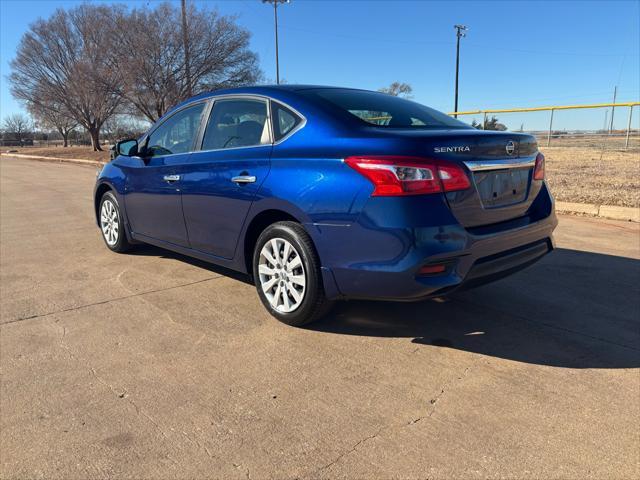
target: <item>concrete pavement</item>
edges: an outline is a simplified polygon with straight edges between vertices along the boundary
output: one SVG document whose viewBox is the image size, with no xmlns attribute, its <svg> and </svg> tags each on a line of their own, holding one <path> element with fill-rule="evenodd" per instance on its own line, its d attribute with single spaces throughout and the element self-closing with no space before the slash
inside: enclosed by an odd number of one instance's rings
<svg viewBox="0 0 640 480">
<path fill-rule="evenodd" d="M 0 161 L 0 477 L 5 478 L 488 478 L 640 478 L 640 225 L 589 218 L 561 217 L 557 235 L 558 250 L 529 269 L 494 284 L 456 295 L 449 302 L 409 304 L 350 302 L 338 305 L 328 318 L 306 330 L 284 326 L 266 314 L 252 286 L 235 274 L 155 248 L 141 248 L 129 256 L 108 252 L 93 221 L 91 195 L 96 169 L 77 165 L 44 163 L 3 157 Z"/>
</svg>

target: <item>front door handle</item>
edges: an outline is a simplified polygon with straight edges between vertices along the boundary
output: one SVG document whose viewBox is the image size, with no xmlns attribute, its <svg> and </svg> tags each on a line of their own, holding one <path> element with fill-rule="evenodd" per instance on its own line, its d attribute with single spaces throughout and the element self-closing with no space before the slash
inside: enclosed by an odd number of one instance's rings
<svg viewBox="0 0 640 480">
<path fill-rule="evenodd" d="M 248 175 L 239 175 L 241 176 L 236 176 L 231 179 L 233 183 L 241 184 L 252 183 L 256 182 L 256 176 Z"/>
<path fill-rule="evenodd" d="M 170 175 L 166 175 L 163 177 L 164 181 L 172 183 L 177 181 L 180 180 L 180 175 L 174 174 Z"/>
</svg>

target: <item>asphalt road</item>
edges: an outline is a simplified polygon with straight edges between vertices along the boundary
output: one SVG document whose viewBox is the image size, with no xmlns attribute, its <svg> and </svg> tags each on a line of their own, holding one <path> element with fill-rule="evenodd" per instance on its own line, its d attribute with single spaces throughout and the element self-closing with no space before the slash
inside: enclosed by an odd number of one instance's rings
<svg viewBox="0 0 640 480">
<path fill-rule="evenodd" d="M 640 228 L 635 224 L 562 216 L 557 233 L 558 250 L 532 267 L 500 282 L 460 294 L 445 303 L 406 304 L 354 302 L 340 304 L 327 319 L 307 330 L 280 325 L 264 311 L 252 286 L 227 272 L 149 246 L 127 256 L 108 252 L 93 221 L 91 197 L 95 168 L 12 159 L 0 159 L 0 271 L 1 275 L 0 380 L 0 477 L 5 478 L 347 478 L 640 478 Z"/>
</svg>

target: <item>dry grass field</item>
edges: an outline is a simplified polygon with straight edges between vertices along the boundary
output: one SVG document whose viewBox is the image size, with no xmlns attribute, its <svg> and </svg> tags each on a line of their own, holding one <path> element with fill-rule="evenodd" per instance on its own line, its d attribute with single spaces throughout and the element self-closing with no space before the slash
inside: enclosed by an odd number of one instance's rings
<svg viewBox="0 0 640 480">
<path fill-rule="evenodd" d="M 610 150 L 624 150 L 626 143 L 626 134 L 618 132 L 610 136 L 606 135 L 572 134 L 551 137 L 550 147 L 577 147 L 594 149 L 599 151 L 603 149 Z M 629 139 L 628 149 L 637 151 L 640 147 L 640 132 L 634 130 Z M 548 142 L 548 137 L 546 133 L 535 133 L 539 146 L 546 147 Z"/>
<path fill-rule="evenodd" d="M 546 158 L 546 175 L 552 191 L 556 199 L 560 201 L 632 207 L 640 207 L 640 151 L 628 151 L 604 150 L 592 148 L 579 148 L 555 147 L 540 147 Z"/>
<path fill-rule="evenodd" d="M 545 141 L 540 141 L 541 149 L 547 158 L 547 178 L 556 199 L 560 201 L 634 207 L 640 207 L 640 150 L 634 148 L 627 151 L 592 147 L 556 146 L 546 147 Z M 75 146 L 66 148 L 58 147 L 29 147 L 16 149 L 19 153 L 54 157 L 87 159 L 106 162 L 109 158 L 109 151 L 93 152 L 90 147 Z"/>
</svg>

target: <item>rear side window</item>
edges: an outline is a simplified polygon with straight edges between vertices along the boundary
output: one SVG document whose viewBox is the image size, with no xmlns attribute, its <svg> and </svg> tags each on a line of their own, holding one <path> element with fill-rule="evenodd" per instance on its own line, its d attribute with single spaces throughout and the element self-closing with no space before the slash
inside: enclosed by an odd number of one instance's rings
<svg viewBox="0 0 640 480">
<path fill-rule="evenodd" d="M 371 125 L 394 128 L 443 129 L 466 129 L 471 127 L 443 113 L 415 102 L 382 93 L 365 91 L 342 89 L 318 89 L 309 91 L 343 111 Z"/>
<path fill-rule="evenodd" d="M 281 104 L 272 101 L 272 106 L 275 141 L 279 141 L 287 135 L 301 123 L 302 119 L 295 113 Z"/>
<path fill-rule="evenodd" d="M 202 150 L 207 150 L 246 147 L 270 144 L 269 126 L 267 120 L 267 101 L 248 99 L 229 99 L 215 101 L 205 132 L 202 146 Z"/>
</svg>

